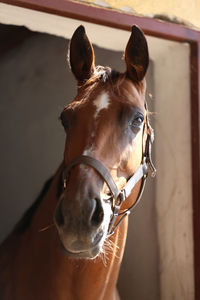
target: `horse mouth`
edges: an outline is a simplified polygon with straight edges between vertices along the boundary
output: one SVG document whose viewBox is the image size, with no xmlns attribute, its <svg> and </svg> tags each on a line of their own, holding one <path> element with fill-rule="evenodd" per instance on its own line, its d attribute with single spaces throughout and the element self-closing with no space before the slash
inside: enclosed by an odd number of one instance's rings
<svg viewBox="0 0 200 300">
<path fill-rule="evenodd" d="M 84 249 L 78 249 L 78 247 L 73 247 L 70 249 L 65 246 L 61 239 L 60 240 L 60 246 L 63 253 L 67 256 L 71 258 L 79 258 L 92 259 L 96 258 L 99 254 L 103 243 L 102 244 L 103 237 L 103 233 L 104 232 L 100 231 L 95 238 L 95 239 L 94 243 L 90 246 Z"/>
<path fill-rule="evenodd" d="M 64 254 L 70 258 L 79 259 L 83 258 L 84 259 L 93 259 L 97 257 L 99 253 L 99 247 L 97 246 L 89 250 L 80 251 L 80 252 L 77 251 L 73 252 L 69 250 L 66 249 L 62 243 L 61 244 L 61 249 Z"/>
</svg>

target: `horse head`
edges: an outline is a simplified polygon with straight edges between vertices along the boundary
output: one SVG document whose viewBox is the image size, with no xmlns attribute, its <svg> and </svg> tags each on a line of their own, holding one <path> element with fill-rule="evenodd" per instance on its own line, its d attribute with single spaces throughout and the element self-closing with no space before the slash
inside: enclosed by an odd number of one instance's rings
<svg viewBox="0 0 200 300">
<path fill-rule="evenodd" d="M 137 26 L 133 26 L 131 35 L 126 47 L 124 56 L 126 65 L 126 72 L 122 74 L 113 70 L 109 67 L 95 66 L 94 50 L 86 34 L 84 27 L 80 25 L 74 33 L 70 43 L 69 52 L 69 60 L 72 72 L 77 80 L 77 95 L 73 101 L 65 107 L 61 115 L 61 120 L 66 132 L 66 141 L 64 153 L 64 161 L 65 169 L 63 174 L 66 187 L 61 196 L 55 212 L 55 222 L 63 249 L 68 256 L 83 258 L 95 258 L 101 251 L 105 240 L 110 232 L 110 225 L 114 214 L 115 202 L 118 196 L 113 189 L 120 190 L 124 187 L 131 176 L 135 174 L 143 161 L 149 127 L 147 125 L 147 113 L 145 105 L 145 97 L 146 85 L 145 76 L 149 62 L 148 48 L 145 36 Z M 133 205 L 140 190 L 141 181 L 140 179 L 128 197 L 118 208 L 122 211 Z M 112 189 L 112 181 L 116 185 Z M 118 221 L 114 218 L 113 225 Z"/>
</svg>

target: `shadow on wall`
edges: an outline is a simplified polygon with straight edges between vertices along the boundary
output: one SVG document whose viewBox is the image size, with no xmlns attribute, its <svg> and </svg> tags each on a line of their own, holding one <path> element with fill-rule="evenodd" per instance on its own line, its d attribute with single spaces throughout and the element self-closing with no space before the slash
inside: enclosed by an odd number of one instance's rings
<svg viewBox="0 0 200 300">
<path fill-rule="evenodd" d="M 44 183 L 57 169 L 62 160 L 65 137 L 64 131 L 59 120 L 59 116 L 64 106 L 72 100 L 76 93 L 76 83 L 69 70 L 66 60 L 67 43 L 65 39 L 43 34 L 29 32 L 21 28 L 23 35 L 20 29 L 13 26 L 9 28 L 9 35 L 14 33 L 15 41 L 2 33 L 5 29 L 0 28 L 0 39 L 14 41 L 11 45 L 7 42 L 5 49 L 1 48 L 0 69 L 0 83 L 1 97 L 0 120 L 1 149 L 0 162 L 1 167 L 0 172 L 1 187 L 0 192 L 1 204 L 0 211 L 1 224 L 0 233 L 0 240 L 4 239 L 24 212 L 36 198 Z M 158 279 L 157 240 L 155 224 L 155 210 L 152 198 L 142 203 L 132 216 L 127 245 L 120 276 L 119 287 L 122 300 L 137 299 L 137 300 L 158 299 Z M 108 65 L 124 72 L 125 68 L 121 52 L 110 51 L 95 47 L 96 64 Z M 126 284 L 128 276 L 129 287 Z M 151 87 L 153 82 L 148 81 Z M 150 192 L 147 191 L 148 197 Z"/>
</svg>

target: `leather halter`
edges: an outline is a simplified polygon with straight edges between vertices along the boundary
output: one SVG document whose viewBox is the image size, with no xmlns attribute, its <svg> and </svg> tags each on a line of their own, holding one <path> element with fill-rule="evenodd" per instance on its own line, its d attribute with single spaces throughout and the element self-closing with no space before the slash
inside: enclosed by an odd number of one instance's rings
<svg viewBox="0 0 200 300">
<path fill-rule="evenodd" d="M 146 126 L 147 132 L 147 137 L 141 165 L 137 170 L 128 180 L 125 186 L 120 190 L 119 190 L 110 173 L 106 167 L 98 160 L 92 157 L 84 155 L 79 156 L 75 158 L 68 164 L 63 173 L 63 178 L 64 190 L 67 186 L 67 182 L 70 175 L 70 170 L 75 166 L 80 164 L 84 164 L 94 168 L 106 183 L 110 190 L 112 196 L 107 200 L 110 200 L 112 204 L 112 209 L 113 213 L 110 222 L 108 230 L 108 235 L 112 235 L 121 222 L 131 211 L 139 202 L 143 193 L 149 169 L 151 172 L 152 177 L 154 177 L 156 173 L 156 170 L 152 162 L 151 155 L 151 145 L 153 141 L 153 130 L 150 125 L 149 122 L 147 104 L 145 104 L 146 112 L 147 110 L 146 121 L 144 127 Z M 120 207 L 127 197 L 128 198 L 136 184 L 140 181 L 138 180 L 142 180 L 139 193 L 136 200 L 133 205 L 124 211 L 120 212 Z M 115 224 L 117 217 L 121 217 L 116 224 Z"/>
</svg>

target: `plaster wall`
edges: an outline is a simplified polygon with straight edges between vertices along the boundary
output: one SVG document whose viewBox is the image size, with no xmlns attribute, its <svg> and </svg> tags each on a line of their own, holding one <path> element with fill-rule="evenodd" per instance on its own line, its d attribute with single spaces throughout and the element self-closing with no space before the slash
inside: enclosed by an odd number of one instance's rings
<svg viewBox="0 0 200 300">
<path fill-rule="evenodd" d="M 160 280 L 161 300 L 167 300 L 171 299 L 194 300 L 193 258 L 192 201 L 191 147 L 190 96 L 189 45 L 170 42 L 158 44 L 159 54 L 154 65 L 155 93 L 155 129 L 156 127 L 155 151 L 157 171 L 156 186 L 156 202 L 157 220 L 160 260 Z"/>
</svg>

